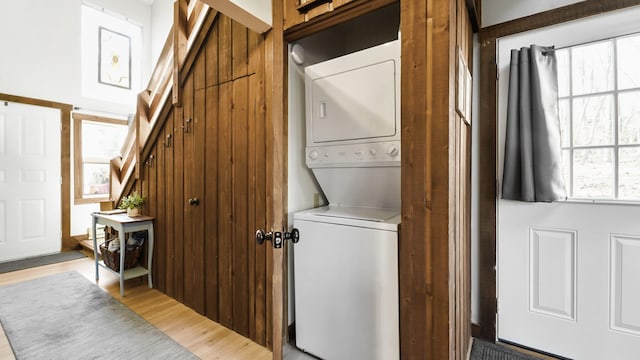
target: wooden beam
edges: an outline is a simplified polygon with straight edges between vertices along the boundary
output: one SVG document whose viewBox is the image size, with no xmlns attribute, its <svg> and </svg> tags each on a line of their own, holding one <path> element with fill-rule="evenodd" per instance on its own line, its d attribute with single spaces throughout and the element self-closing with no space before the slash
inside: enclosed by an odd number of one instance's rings
<svg viewBox="0 0 640 360">
<path fill-rule="evenodd" d="M 273 29 L 267 33 L 265 40 L 265 73 L 267 114 L 266 119 L 266 139 L 270 140 L 270 145 L 267 149 L 267 226 L 271 226 L 276 231 L 281 231 L 285 225 L 285 198 L 287 191 L 285 187 L 286 181 L 286 142 L 285 83 L 285 45 L 283 35 L 283 5 L 281 1 L 275 0 L 271 3 L 273 7 Z M 267 263 L 267 276 L 271 275 L 272 281 L 272 294 L 271 299 L 272 305 L 271 324 L 273 359 L 279 360 L 283 359 L 283 350 L 286 339 L 287 324 L 286 315 L 286 294 L 287 290 L 286 277 L 285 247 L 272 250 L 271 274 Z"/>
<path fill-rule="evenodd" d="M 341 23 L 348 21 L 385 6 L 398 2 L 398 0 L 369 0 L 365 1 L 352 1 L 334 10 L 321 15 L 317 16 L 310 20 L 301 24 L 288 28 L 285 32 L 285 37 L 287 41 L 292 42 L 324 30 Z M 274 23 L 275 25 L 275 16 Z"/>
<path fill-rule="evenodd" d="M 186 56 L 187 46 L 187 13 L 188 7 L 187 0 L 177 0 L 174 4 L 174 14 L 173 35 L 173 93 L 172 97 L 174 106 L 181 106 L 181 91 L 180 91 L 182 80 L 181 82 L 180 72 L 182 64 Z"/>
<path fill-rule="evenodd" d="M 271 0 L 253 0 L 247 1 L 243 4 L 239 3 L 239 1 L 221 0 L 200 0 L 205 3 L 241 24 L 259 34 L 262 34 L 268 31 L 272 28 L 271 19 L 267 19 L 256 15 L 254 11 L 261 8 L 260 5 L 263 2 L 267 2 Z M 250 3 L 253 7 L 248 6 Z"/>
</svg>

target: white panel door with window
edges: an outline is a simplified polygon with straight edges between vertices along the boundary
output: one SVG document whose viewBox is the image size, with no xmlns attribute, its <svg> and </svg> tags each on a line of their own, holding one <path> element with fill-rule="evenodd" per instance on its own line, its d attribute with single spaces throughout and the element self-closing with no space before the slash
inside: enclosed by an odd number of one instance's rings
<svg viewBox="0 0 640 360">
<path fill-rule="evenodd" d="M 639 359 L 640 342 L 640 65 L 640 37 L 637 19 L 640 15 L 639 8 L 501 39 L 498 43 L 499 75 L 499 163 L 501 168 L 503 157 L 510 49 L 532 44 L 557 46 L 560 115 L 563 153 L 563 168 L 570 201 L 551 203 L 529 203 L 498 200 L 498 337 L 503 340 L 573 359 Z"/>
<path fill-rule="evenodd" d="M 4 261 L 57 252 L 61 247 L 61 202 L 60 111 L 56 109 L 6 102 L 0 105 L 0 261 Z"/>
</svg>

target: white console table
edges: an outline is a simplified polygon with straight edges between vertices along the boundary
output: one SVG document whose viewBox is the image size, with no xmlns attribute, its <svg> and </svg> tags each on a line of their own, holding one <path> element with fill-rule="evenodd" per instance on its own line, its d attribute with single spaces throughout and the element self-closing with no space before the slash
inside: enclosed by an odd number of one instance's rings
<svg viewBox="0 0 640 360">
<path fill-rule="evenodd" d="M 99 266 L 104 268 L 119 275 L 120 281 L 120 295 L 124 298 L 124 281 L 133 278 L 148 275 L 148 286 L 152 289 L 152 274 L 151 274 L 154 239 L 153 223 L 154 217 L 146 216 L 129 217 L 126 213 L 111 214 L 93 213 L 92 216 L 93 238 L 94 253 L 96 280 L 99 281 Z M 120 243 L 120 271 L 116 272 L 104 264 L 99 258 L 99 251 L 96 236 L 96 224 L 101 224 L 112 227 L 118 232 Z M 126 248 L 125 233 L 147 230 L 148 232 L 147 246 L 148 250 L 148 264 L 146 269 L 140 266 L 130 269 L 124 271 L 124 260 Z"/>
</svg>

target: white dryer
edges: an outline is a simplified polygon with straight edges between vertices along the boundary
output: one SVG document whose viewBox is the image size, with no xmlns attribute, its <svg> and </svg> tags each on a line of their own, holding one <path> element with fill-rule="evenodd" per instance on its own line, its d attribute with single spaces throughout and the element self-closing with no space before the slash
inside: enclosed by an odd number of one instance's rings
<svg viewBox="0 0 640 360">
<path fill-rule="evenodd" d="M 294 213 L 294 226 L 300 231 L 301 241 L 294 247 L 294 298 L 297 347 L 322 359 L 335 360 L 345 359 L 390 360 L 399 359 L 398 240 L 398 226 L 400 222 L 400 121 L 399 103 L 400 81 L 400 44 L 397 40 L 392 42 L 307 67 L 305 71 L 307 136 L 306 163 L 313 172 L 328 201 L 329 206 Z"/>
</svg>

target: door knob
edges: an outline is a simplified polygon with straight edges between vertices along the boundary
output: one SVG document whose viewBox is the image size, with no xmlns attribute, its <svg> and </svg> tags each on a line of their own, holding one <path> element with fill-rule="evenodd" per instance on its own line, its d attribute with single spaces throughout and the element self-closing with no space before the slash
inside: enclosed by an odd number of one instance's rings
<svg viewBox="0 0 640 360">
<path fill-rule="evenodd" d="M 194 206 L 198 206 L 200 202 L 198 198 L 196 197 L 194 198 L 190 198 L 188 201 L 189 205 Z"/>
<path fill-rule="evenodd" d="M 298 229 L 294 228 L 290 233 L 285 231 L 281 232 L 265 232 L 261 229 L 256 231 L 256 241 L 258 245 L 262 244 L 267 240 L 272 241 L 272 243 L 274 248 L 281 248 L 285 240 L 290 240 L 294 243 L 298 243 L 300 237 Z"/>
</svg>

